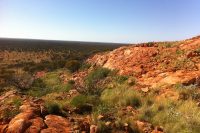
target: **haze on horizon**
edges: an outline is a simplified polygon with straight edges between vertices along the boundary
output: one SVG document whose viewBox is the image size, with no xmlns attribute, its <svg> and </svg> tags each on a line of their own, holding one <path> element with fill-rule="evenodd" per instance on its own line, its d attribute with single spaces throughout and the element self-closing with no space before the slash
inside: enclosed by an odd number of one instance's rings
<svg viewBox="0 0 200 133">
<path fill-rule="evenodd" d="M 0 37 L 13 38 L 47 39 L 52 40 L 65 40 L 82 41 L 105 42 L 128 43 L 132 43 L 154 41 L 161 41 L 180 40 L 192 37 L 200 34 L 200 0 L 124 0 L 19 0 L 0 0 Z"/>
</svg>

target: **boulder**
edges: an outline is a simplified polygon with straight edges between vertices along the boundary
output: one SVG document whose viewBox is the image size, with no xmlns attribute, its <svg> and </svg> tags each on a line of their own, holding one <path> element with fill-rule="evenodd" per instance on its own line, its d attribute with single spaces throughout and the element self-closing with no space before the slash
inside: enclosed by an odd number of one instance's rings
<svg viewBox="0 0 200 133">
<path fill-rule="evenodd" d="M 0 133 L 2 133 L 6 132 L 6 130 L 8 126 L 7 124 L 3 124 L 5 125 L 0 125 Z"/>
<path fill-rule="evenodd" d="M 108 121 L 104 124 L 109 127 L 110 125 L 111 127 L 112 122 Z"/>
<path fill-rule="evenodd" d="M 149 88 L 147 87 L 143 88 L 141 88 L 142 92 L 143 92 L 147 93 L 149 90 Z"/>
<path fill-rule="evenodd" d="M 80 129 L 83 133 L 84 132 L 88 133 L 90 130 L 90 124 L 86 121 L 84 121 L 80 123 Z"/>
<path fill-rule="evenodd" d="M 50 128 L 52 127 L 45 129 L 44 129 L 40 132 L 43 133 L 66 133 L 64 132 L 60 132 L 55 128 Z"/>
<path fill-rule="evenodd" d="M 44 120 L 46 125 L 47 125 L 48 128 L 46 129 L 44 129 L 40 132 L 44 133 L 53 132 L 57 133 L 55 132 L 63 133 L 61 132 L 66 133 L 71 132 L 72 129 L 70 124 L 68 120 L 63 117 L 54 115 L 48 115 L 44 118 L 46 119 Z"/>
<path fill-rule="evenodd" d="M 136 121 L 136 125 L 137 125 L 139 131 L 147 133 L 151 133 L 152 132 L 154 128 L 152 124 L 145 122 L 140 121 Z"/>
<path fill-rule="evenodd" d="M 98 131 L 98 127 L 95 125 L 91 125 L 90 128 L 90 133 L 97 133 Z"/>
<path fill-rule="evenodd" d="M 6 133 L 15 133 L 13 132 L 19 133 L 23 133 L 27 127 L 29 127 L 31 123 L 27 123 L 29 122 L 24 119 L 15 119 L 17 120 L 12 120 L 9 124 L 8 129 L 7 127 Z"/>
<path fill-rule="evenodd" d="M 102 115 L 98 115 L 97 119 L 100 120 L 101 120 L 105 117 Z"/>
<path fill-rule="evenodd" d="M 34 117 L 34 116 L 33 112 L 24 112 L 26 113 L 21 113 L 16 116 L 10 121 L 7 129 L 7 133 L 19 132 L 20 133 L 25 131 L 25 129 L 27 129 L 31 124 L 31 122 L 27 121 L 30 119 Z"/>
<path fill-rule="evenodd" d="M 36 117 L 40 115 L 40 107 L 37 106 L 37 105 L 27 101 L 24 102 L 24 103 L 19 109 L 21 113 L 20 113 L 17 115 L 10 121 L 6 130 L 7 133 L 11 133 L 15 132 L 19 133 L 24 132 L 39 132 L 44 126 L 44 124 L 42 118 Z"/>
<path fill-rule="evenodd" d="M 37 117 L 28 121 L 31 122 L 31 126 L 26 130 L 26 133 L 40 133 L 40 132 L 44 127 L 45 129 L 45 125 L 43 119 L 39 117 Z"/>
</svg>

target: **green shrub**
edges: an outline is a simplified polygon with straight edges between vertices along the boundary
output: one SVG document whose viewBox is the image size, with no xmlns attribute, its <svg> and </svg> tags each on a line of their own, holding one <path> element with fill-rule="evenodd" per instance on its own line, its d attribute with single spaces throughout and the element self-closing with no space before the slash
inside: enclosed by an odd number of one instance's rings
<svg viewBox="0 0 200 133">
<path fill-rule="evenodd" d="M 178 55 L 182 55 L 186 52 L 185 51 L 178 49 L 177 51 L 176 49 L 176 54 Z"/>
<path fill-rule="evenodd" d="M 135 96 L 131 98 L 129 105 L 133 107 L 137 108 L 141 107 L 142 103 L 140 97 L 139 96 Z"/>
<path fill-rule="evenodd" d="M 103 88 L 101 88 L 98 86 L 97 85 L 98 82 L 106 77 L 107 77 L 110 72 L 110 70 L 106 68 L 97 68 L 97 69 L 88 74 L 88 75 L 85 79 L 85 86 L 84 93 L 86 94 L 93 95 L 97 95 L 99 96 L 103 90 Z"/>
<path fill-rule="evenodd" d="M 32 88 L 26 91 L 25 93 L 28 95 L 35 97 L 41 97 L 51 92 L 51 89 L 46 87 L 46 88 L 32 87 Z"/>
<path fill-rule="evenodd" d="M 69 79 L 68 84 L 72 85 L 76 83 L 75 82 L 74 80 L 70 80 Z"/>
<path fill-rule="evenodd" d="M 57 103 L 46 103 L 45 106 L 47 109 L 49 114 L 58 114 L 56 115 L 61 114 L 61 108 L 59 104 Z"/>
<path fill-rule="evenodd" d="M 149 121 L 149 123 L 154 115 L 154 112 L 152 110 L 148 109 L 146 109 L 142 114 L 141 116 L 140 114 L 140 120 L 145 121 Z"/>
<path fill-rule="evenodd" d="M 80 63 L 78 60 L 69 60 L 71 61 L 67 61 L 65 65 L 65 67 L 71 71 L 72 72 L 73 72 L 77 71 L 80 67 L 81 64 Z"/>
<path fill-rule="evenodd" d="M 91 84 L 96 82 L 106 77 L 107 77 L 110 72 L 110 70 L 106 68 L 97 68 L 97 69 L 93 71 L 90 73 L 89 74 L 86 78 L 85 80 L 87 85 L 91 85 Z"/>
<path fill-rule="evenodd" d="M 0 115 L 0 119 L 4 119 L 4 120 L 13 118 L 15 116 L 20 113 L 19 108 L 22 104 L 22 99 L 18 97 L 14 97 L 10 99 L 6 99 L 4 102 L 4 105 L 8 105 L 7 104 L 12 106 L 12 108 L 8 107 L 2 109 L 4 110 L 1 110 Z"/>
<path fill-rule="evenodd" d="M 102 122 L 100 120 L 97 124 L 98 128 L 98 132 L 103 133 L 110 133 L 111 131 L 111 127 L 110 126 L 106 126 L 105 123 L 106 122 Z"/>
<path fill-rule="evenodd" d="M 152 99 L 146 99 L 146 103 L 147 107 L 152 106 L 154 102 Z"/>
<path fill-rule="evenodd" d="M 95 99 L 97 98 L 93 96 L 79 95 L 75 97 L 71 100 L 70 104 L 75 107 L 80 107 L 85 105 L 88 104 L 94 105 L 97 101 L 98 103 L 98 99 Z"/>
<path fill-rule="evenodd" d="M 149 42 L 145 44 L 149 47 L 155 46 L 153 45 L 156 43 L 153 42 Z"/>
<path fill-rule="evenodd" d="M 91 66 L 91 64 L 86 63 L 82 63 L 80 69 L 82 70 L 89 69 Z"/>
<path fill-rule="evenodd" d="M 113 114 L 117 111 L 116 110 L 114 106 L 110 105 L 107 104 L 102 102 L 103 103 L 101 103 L 97 106 L 95 108 L 93 114 L 99 115 L 100 113 L 101 115 L 110 113 Z"/>
<path fill-rule="evenodd" d="M 46 85 L 42 79 L 38 78 L 39 79 L 35 79 L 33 82 L 32 86 L 34 87 L 45 88 L 46 86 Z"/>
<path fill-rule="evenodd" d="M 74 97 L 70 103 L 72 106 L 76 107 L 76 108 L 75 112 L 79 114 L 90 113 L 92 112 L 93 108 L 97 103 L 98 105 L 98 101 L 97 97 L 91 96 L 79 95 L 75 97 Z"/>
<path fill-rule="evenodd" d="M 72 88 L 72 84 L 66 83 L 68 84 L 64 84 L 56 85 L 51 89 L 51 92 L 67 92 Z"/>
<path fill-rule="evenodd" d="M 128 81 L 128 76 L 119 75 L 121 76 L 116 76 L 116 78 L 115 78 L 117 82 L 121 84 L 125 82 L 127 79 Z"/>
<path fill-rule="evenodd" d="M 177 101 L 175 104 L 174 101 L 160 101 L 155 103 L 150 107 L 143 107 L 140 111 L 139 119 L 147 121 L 155 125 L 159 125 L 164 127 L 164 131 L 166 132 L 175 133 L 185 133 L 187 132 L 198 133 L 200 129 L 200 112 L 199 108 L 194 101 L 190 100 L 186 100 L 188 101 Z"/>
<path fill-rule="evenodd" d="M 19 108 L 22 104 L 22 99 L 18 98 L 14 98 L 12 101 L 12 104 L 17 108 Z"/>
</svg>

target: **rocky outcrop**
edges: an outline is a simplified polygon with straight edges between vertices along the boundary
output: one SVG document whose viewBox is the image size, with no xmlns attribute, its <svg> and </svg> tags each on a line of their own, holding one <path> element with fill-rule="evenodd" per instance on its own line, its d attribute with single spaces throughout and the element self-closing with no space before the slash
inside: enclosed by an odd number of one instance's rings
<svg viewBox="0 0 200 133">
<path fill-rule="evenodd" d="M 72 131 L 72 129 L 69 121 L 65 118 L 60 116 L 54 115 L 46 115 L 44 121 L 42 117 L 42 112 L 41 108 L 42 104 L 40 100 L 32 100 L 36 102 L 34 103 L 30 101 L 24 101 L 23 105 L 19 107 L 20 113 L 13 118 L 8 124 L 4 124 L 0 125 L 0 131 L 3 133 L 46 133 L 68 133 Z M 36 103 L 39 102 L 39 104 Z"/>
<path fill-rule="evenodd" d="M 158 74 L 154 76 L 149 75 L 149 73 L 148 73 L 144 75 L 140 78 L 138 79 L 138 83 L 148 85 L 152 87 L 155 87 L 159 85 L 163 85 L 165 84 L 172 85 L 177 84 L 177 83 L 186 85 L 195 84 L 199 84 L 200 72 L 200 71 L 190 71 L 178 70 L 180 71 L 172 72 L 167 72 Z"/>
<path fill-rule="evenodd" d="M 19 133 L 24 132 L 28 129 L 29 130 L 31 130 L 32 127 L 38 125 L 36 124 L 38 121 L 40 119 L 35 117 L 40 116 L 40 108 L 36 105 L 27 101 L 20 107 L 21 114 L 20 112 L 18 115 L 17 115 L 10 121 L 6 130 L 6 133 L 10 133 L 17 132 Z M 41 119 L 40 120 L 41 122 Z"/>
<path fill-rule="evenodd" d="M 132 75 L 135 73 L 139 73 L 139 74 L 147 72 L 145 71 L 145 67 L 149 67 L 152 65 L 152 61 L 151 57 L 154 57 L 159 53 L 158 48 L 154 47 L 138 47 L 128 46 L 126 47 L 122 47 L 115 50 L 109 53 L 104 54 L 98 54 L 88 60 L 89 63 L 102 66 L 111 69 L 115 69 L 119 70 L 119 73 L 122 74 L 128 75 Z M 141 64 L 145 64 L 146 65 L 141 65 Z"/>
<path fill-rule="evenodd" d="M 12 119 L 8 126 L 6 133 L 20 132 L 18 133 L 20 133 L 25 131 L 31 124 L 29 121 L 29 119 L 33 118 L 33 114 L 31 112 L 29 113 L 21 113 L 17 115 L 14 119 Z"/>
<path fill-rule="evenodd" d="M 97 54 L 86 61 L 94 66 L 98 65 L 106 68 L 118 70 L 120 75 L 128 75 L 136 77 L 138 83 L 145 86 L 155 87 L 164 84 L 170 84 L 172 85 L 177 83 L 181 83 L 185 85 L 194 84 L 198 84 L 199 79 L 200 75 L 200 67 L 199 63 L 200 61 L 199 54 L 198 50 L 200 46 L 200 38 L 196 37 L 188 40 L 177 42 L 171 43 L 168 47 L 164 47 L 165 43 L 158 46 L 154 44 L 149 46 L 150 45 L 136 45 L 121 47 L 110 52 L 105 53 Z"/>
</svg>

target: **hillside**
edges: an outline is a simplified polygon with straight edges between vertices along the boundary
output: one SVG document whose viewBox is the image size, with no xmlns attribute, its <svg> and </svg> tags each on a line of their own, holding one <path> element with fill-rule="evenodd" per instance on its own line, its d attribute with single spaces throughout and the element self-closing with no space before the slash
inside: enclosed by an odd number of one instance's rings
<svg viewBox="0 0 200 133">
<path fill-rule="evenodd" d="M 139 83 L 143 85 L 150 86 L 155 86 L 165 84 L 174 84 L 179 83 L 188 84 L 192 84 L 195 82 L 195 78 L 198 79 L 200 75 L 199 76 L 200 62 L 199 58 L 200 52 L 200 37 L 197 37 L 183 41 L 177 42 L 164 42 L 158 43 L 154 42 L 145 44 L 141 44 L 136 46 L 126 46 L 118 48 L 111 52 L 103 54 L 97 54 L 89 59 L 88 58 L 88 62 L 94 65 L 99 65 L 106 68 L 113 70 L 118 70 L 120 75 L 126 75 L 133 76 L 137 78 Z"/>
<path fill-rule="evenodd" d="M 8 56 L 2 58 L 1 64 L 3 64 L 4 71 L 1 71 L 2 76 L 2 81 L 0 101 L 0 132 L 5 133 L 19 132 L 34 133 L 56 133 L 61 132 L 65 133 L 74 132 L 99 133 L 198 133 L 200 129 L 200 36 L 185 40 L 173 42 L 152 42 L 134 45 L 126 45 L 116 48 L 112 47 L 109 51 L 104 49 L 99 52 L 94 52 L 90 54 L 83 54 L 83 50 L 79 50 L 72 52 L 58 50 L 48 51 L 50 49 L 41 51 L 29 50 L 14 50 L 1 51 Z M 12 74 L 7 72 L 13 70 Z"/>
</svg>

